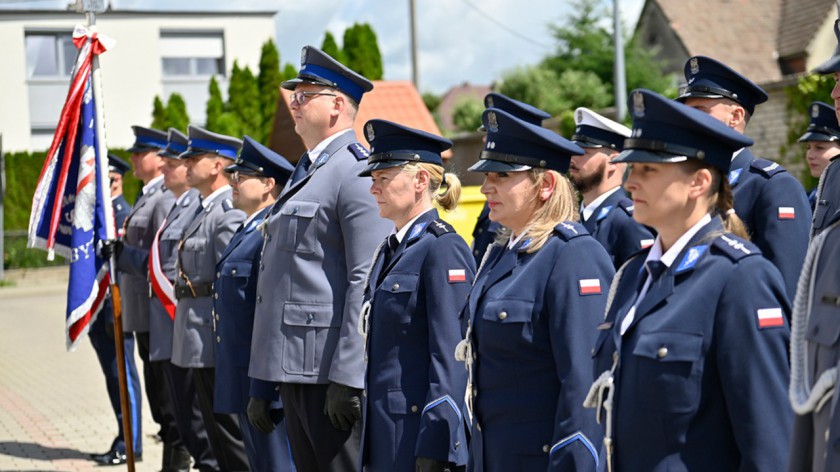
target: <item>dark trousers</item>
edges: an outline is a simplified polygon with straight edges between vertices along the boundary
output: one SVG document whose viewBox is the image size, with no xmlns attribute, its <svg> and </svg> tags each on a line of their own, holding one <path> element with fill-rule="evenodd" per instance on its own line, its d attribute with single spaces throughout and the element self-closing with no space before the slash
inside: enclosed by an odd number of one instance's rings
<svg viewBox="0 0 840 472">
<path fill-rule="evenodd" d="M 148 332 L 141 333 L 137 332 L 135 336 L 139 355 L 143 363 L 143 372 L 145 384 L 145 389 L 149 407 L 153 420 L 160 426 L 159 435 L 162 441 L 171 444 L 179 438 L 166 388 L 165 379 L 159 367 L 156 368 L 150 360 L 149 353 L 150 340 Z"/>
<path fill-rule="evenodd" d="M 246 451 L 252 472 L 296 472 L 286 431 L 285 418 L 275 424 L 275 429 L 267 435 L 257 430 L 250 422 L 246 413 L 238 413 L 239 421 L 243 436 Z"/>
<path fill-rule="evenodd" d="M 117 421 L 118 433 L 110 448 L 115 449 L 125 454 L 124 434 L 120 399 L 118 369 L 116 357 L 116 349 L 112 328 L 109 335 L 105 325 L 110 321 L 104 318 L 104 310 L 111 310 L 110 304 L 104 306 L 101 313 L 89 330 L 89 338 L 96 354 L 105 378 L 107 392 Z M 141 386 L 134 356 L 134 336 L 128 332 L 124 337 L 129 408 L 132 414 L 131 423 L 134 454 L 142 455 L 142 418 L 141 414 L 142 400 Z"/>
<path fill-rule="evenodd" d="M 166 365 L 164 371 L 170 397 L 172 401 L 177 427 L 184 441 L 184 444 L 195 462 L 195 467 L 202 471 L 219 471 L 219 465 L 213 453 L 199 406 L 191 370 L 177 366 L 168 361 L 164 361 Z"/>
<path fill-rule="evenodd" d="M 249 471 L 248 459 L 245 452 L 242 434 L 237 415 L 214 413 L 213 403 L 215 374 L 215 368 L 191 368 L 197 394 L 199 405 L 212 449 L 221 470 L 226 472 Z"/>
<path fill-rule="evenodd" d="M 358 470 L 360 441 L 360 424 L 356 423 L 350 431 L 343 431 L 333 427 L 329 419 L 323 412 L 327 388 L 327 384 L 289 384 L 283 383 L 280 392 L 283 403 L 287 430 L 296 467 L 299 471 L 338 472 Z"/>
</svg>

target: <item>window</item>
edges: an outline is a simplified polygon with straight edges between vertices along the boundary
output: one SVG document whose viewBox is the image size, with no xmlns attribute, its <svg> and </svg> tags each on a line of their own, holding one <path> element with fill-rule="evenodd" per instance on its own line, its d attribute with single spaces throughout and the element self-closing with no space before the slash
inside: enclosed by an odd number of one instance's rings
<svg viewBox="0 0 840 472">
<path fill-rule="evenodd" d="M 161 50 L 163 78 L 190 78 L 209 77 L 213 75 L 224 76 L 225 70 L 223 34 L 219 32 L 162 32 L 160 40 Z"/>
<path fill-rule="evenodd" d="M 72 35 L 68 32 L 25 32 L 25 40 L 27 67 L 27 78 L 65 78 L 70 76 L 78 52 L 72 41 Z"/>
</svg>

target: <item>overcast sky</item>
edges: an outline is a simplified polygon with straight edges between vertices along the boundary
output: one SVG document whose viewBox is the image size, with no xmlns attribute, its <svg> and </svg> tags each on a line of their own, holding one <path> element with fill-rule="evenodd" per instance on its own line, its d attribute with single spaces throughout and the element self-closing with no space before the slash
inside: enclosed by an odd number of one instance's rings
<svg viewBox="0 0 840 472">
<path fill-rule="evenodd" d="M 459 83 L 488 84 L 500 77 L 503 72 L 517 66 L 534 64 L 553 51 L 554 43 L 548 24 L 560 24 L 570 12 L 570 0 L 415 0 L 418 43 L 419 78 L 421 91 L 440 93 Z M 344 29 L 356 22 L 369 22 L 377 34 L 383 57 L 385 80 L 411 80 L 410 55 L 409 0 L 403 0 L 209 0 L 197 1 L 175 0 L 111 0 L 116 9 L 148 9 L 156 7 L 175 10 L 233 10 L 252 9 L 277 12 L 277 38 L 282 62 L 298 65 L 300 49 L 305 44 L 321 45 L 325 31 L 330 30 L 340 43 Z M 0 7 L 62 8 L 68 1 L 44 0 L 34 1 L 0 0 Z M 634 26 L 645 0 L 618 0 L 628 27 Z M 606 12 L 611 13 L 612 0 L 602 0 Z"/>
</svg>

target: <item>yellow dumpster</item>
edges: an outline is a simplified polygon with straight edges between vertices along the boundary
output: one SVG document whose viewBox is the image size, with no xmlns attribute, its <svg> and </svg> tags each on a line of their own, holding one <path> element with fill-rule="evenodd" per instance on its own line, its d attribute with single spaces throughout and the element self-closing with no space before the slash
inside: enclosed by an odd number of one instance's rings
<svg viewBox="0 0 840 472">
<path fill-rule="evenodd" d="M 458 234 L 464 238 L 468 244 L 472 244 L 474 227 L 486 201 L 486 199 L 480 191 L 480 186 L 467 186 L 462 188 L 461 198 L 457 207 L 452 212 L 447 212 L 439 210 L 442 219 L 448 222 L 454 227 Z"/>
</svg>

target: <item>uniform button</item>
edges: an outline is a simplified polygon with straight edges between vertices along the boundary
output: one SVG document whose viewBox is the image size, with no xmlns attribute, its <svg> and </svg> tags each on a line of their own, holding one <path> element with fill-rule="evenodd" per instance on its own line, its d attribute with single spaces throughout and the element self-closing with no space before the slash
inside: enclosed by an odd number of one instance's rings
<svg viewBox="0 0 840 472">
<path fill-rule="evenodd" d="M 214 296 L 215 299 L 218 299 L 218 293 L 215 293 Z"/>
<path fill-rule="evenodd" d="M 543 445 L 542 449 L 544 453 L 548 453 L 550 450 L 550 449 L 549 445 L 545 444 L 547 445 Z"/>
<path fill-rule="evenodd" d="M 475 256 L 478 256 L 479 254 L 479 250 L 477 249 L 476 248 L 473 252 Z"/>
<path fill-rule="evenodd" d="M 392 287 L 392 291 L 395 291 L 399 289 L 400 287 L 401 286 L 397 283 L 395 283 Z"/>
<path fill-rule="evenodd" d="M 216 314 L 215 317 L 216 320 L 218 321 L 220 318 L 218 314 Z"/>
<path fill-rule="evenodd" d="M 668 348 L 664 346 L 663 346 L 659 348 L 657 352 L 657 355 L 660 359 L 665 358 L 668 354 Z"/>
<path fill-rule="evenodd" d="M 591 350 L 591 355 L 594 356 L 595 354 L 595 350 L 593 347 Z"/>
<path fill-rule="evenodd" d="M 279 392 L 280 391 L 280 387 L 281 386 L 277 385 L 274 390 Z"/>
<path fill-rule="evenodd" d="M 472 390 L 472 392 L 473 396 L 477 396 L 478 393 L 477 388 L 478 387 L 474 387 Z"/>
<path fill-rule="evenodd" d="M 504 320 L 507 318 L 508 314 L 504 311 L 503 311 L 499 313 L 498 317 L 500 320 Z"/>
<path fill-rule="evenodd" d="M 825 441 L 828 442 L 829 438 L 830 428 L 825 430 Z"/>
<path fill-rule="evenodd" d="M 220 278 L 221 275 L 220 272 L 217 272 L 216 274 L 216 278 Z"/>
<path fill-rule="evenodd" d="M 311 324 L 314 320 L 314 316 L 312 313 L 308 313 L 310 314 L 307 314 L 307 324 Z"/>
<path fill-rule="evenodd" d="M 238 272 L 237 271 L 236 269 L 232 269 L 231 274 L 234 275 Z"/>
<path fill-rule="evenodd" d="M 482 234 L 484 231 L 484 229 L 482 228 L 478 228 L 477 232 L 478 234 Z"/>
<path fill-rule="evenodd" d="M 260 264 L 260 271 L 264 271 L 265 269 L 265 268 L 264 264 Z"/>
<path fill-rule="evenodd" d="M 414 405 L 412 405 L 411 408 L 411 412 L 416 413 L 418 410 L 418 406 Z"/>
<path fill-rule="evenodd" d="M 456 441 L 454 444 L 454 449 L 457 450 L 460 446 L 460 441 Z"/>
<path fill-rule="evenodd" d="M 220 336 L 218 336 L 216 337 L 217 343 L 220 343 Z"/>
<path fill-rule="evenodd" d="M 258 295 L 256 301 L 258 302 L 256 303 L 261 303 L 262 299 L 260 295 Z"/>
</svg>

